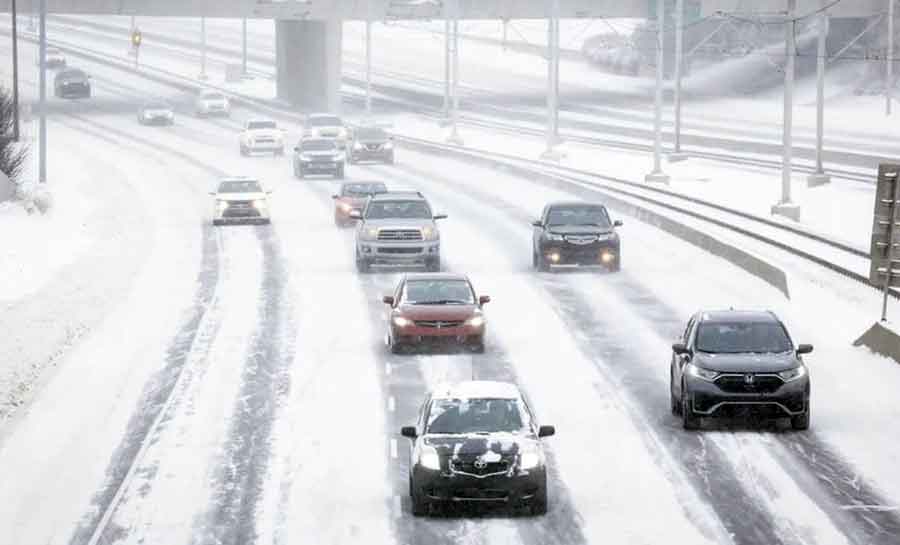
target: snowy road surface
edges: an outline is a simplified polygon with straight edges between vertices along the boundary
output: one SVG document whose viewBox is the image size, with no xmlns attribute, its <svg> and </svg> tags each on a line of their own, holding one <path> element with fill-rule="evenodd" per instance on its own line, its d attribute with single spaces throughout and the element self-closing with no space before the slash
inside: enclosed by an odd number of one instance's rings
<svg viewBox="0 0 900 545">
<path fill-rule="evenodd" d="M 25 410 L 5 425 L 0 446 L 0 535 L 15 545 L 191 543 L 560 544 L 622 543 L 895 545 L 900 535 L 900 435 L 892 433 L 899 416 L 900 367 L 849 344 L 870 316 L 871 294 L 852 284 L 819 276 L 809 265 L 774 252 L 768 255 L 792 276 L 792 300 L 731 265 L 644 224 L 628 219 L 622 229 L 624 268 L 620 274 L 536 274 L 530 269 L 530 220 L 547 201 L 577 198 L 565 190 L 454 160 L 400 149 L 398 166 L 349 166 L 348 177 L 420 190 L 449 218 L 441 225 L 445 269 L 469 274 L 478 292 L 489 295 L 487 353 L 390 355 L 384 345 L 386 309 L 380 300 L 399 280 L 399 273 L 360 275 L 354 271 L 352 230 L 338 230 L 331 219 L 336 182 L 326 177 L 295 181 L 286 158 L 238 156 L 237 133 L 247 111 L 235 110 L 232 120 L 198 120 L 188 114 L 189 96 L 89 64 L 98 92 L 92 101 L 52 103 L 50 157 L 62 179 L 69 164 L 112 187 L 95 199 L 108 205 L 109 231 L 127 231 L 129 245 L 87 245 L 48 285 L 65 275 L 80 283 L 93 258 L 106 257 L 104 273 L 119 294 L 61 360 Z M 440 382 L 472 378 L 514 381 L 524 390 L 542 423 L 557 425 L 558 435 L 548 439 L 551 511 L 540 518 L 502 510 L 456 509 L 441 517 L 413 518 L 407 496 L 408 447 L 398 428 L 413 423 L 425 393 Z M 812 430 L 799 433 L 729 421 L 700 433 L 684 432 L 668 407 L 669 344 L 697 308 L 730 306 L 773 307 L 800 341 L 817 345 L 809 360 L 814 385 Z M 272 225 L 211 228 L 209 191 L 223 174 L 257 175 L 273 192 Z M 176 105 L 178 118 L 174 127 L 139 127 L 133 114 L 147 95 L 168 96 Z M 68 311 L 43 298 L 27 298 L 53 319 L 67 321 Z M 65 149 L 102 150 L 97 161 L 76 162 Z M 3 323 L 4 331 L 30 327 L 32 323 Z"/>
</svg>

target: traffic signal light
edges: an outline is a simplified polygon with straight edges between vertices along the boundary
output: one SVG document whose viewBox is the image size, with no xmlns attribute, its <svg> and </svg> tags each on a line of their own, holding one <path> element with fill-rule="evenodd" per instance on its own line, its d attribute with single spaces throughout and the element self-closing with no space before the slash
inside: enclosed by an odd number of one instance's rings
<svg viewBox="0 0 900 545">
<path fill-rule="evenodd" d="M 132 31 L 131 40 L 133 47 L 137 48 L 141 45 L 142 37 L 142 33 L 136 29 Z"/>
</svg>

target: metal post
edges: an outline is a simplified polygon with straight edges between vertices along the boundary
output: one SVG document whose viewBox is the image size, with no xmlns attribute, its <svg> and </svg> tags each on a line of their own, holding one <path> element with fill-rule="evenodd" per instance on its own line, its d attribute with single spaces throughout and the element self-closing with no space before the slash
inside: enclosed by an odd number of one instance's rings
<svg viewBox="0 0 900 545">
<path fill-rule="evenodd" d="M 11 23 L 12 39 L 12 75 L 13 81 L 12 90 L 13 112 L 14 117 L 13 134 L 13 140 L 18 142 L 20 137 L 20 123 L 19 100 L 18 71 L 18 48 L 17 44 L 18 40 L 17 27 L 17 0 L 12 0 L 11 5 L 11 13 L 12 19 Z"/>
<path fill-rule="evenodd" d="M 444 38 L 445 54 L 444 65 L 445 71 L 444 90 L 443 113 L 445 118 L 449 118 L 450 106 L 450 91 L 451 69 L 451 22 L 449 18 L 445 18 L 445 34 Z"/>
<path fill-rule="evenodd" d="M 900 200 L 900 180 L 895 176 L 894 183 L 894 191 L 890 222 L 888 228 L 887 251 L 887 256 L 885 274 L 885 280 L 883 288 L 883 299 L 881 321 L 887 321 L 887 306 L 891 283 L 893 266 L 892 261 L 895 241 L 894 234 L 900 217 L 898 217 L 898 210 L 900 210 L 900 203 L 897 202 Z"/>
<path fill-rule="evenodd" d="M 681 161 L 688 157 L 682 152 L 681 145 L 681 125 L 682 91 L 683 61 L 684 57 L 683 46 L 684 16 L 684 0 L 677 0 L 675 10 L 676 10 L 675 17 L 675 50 L 674 73 L 674 146 L 673 151 L 668 157 L 669 162 Z"/>
<path fill-rule="evenodd" d="M 669 176 L 664 173 L 661 166 L 662 146 L 662 114 L 664 63 L 664 28 L 665 0 L 657 0 L 657 49 L 654 128 L 655 139 L 654 144 L 654 166 L 653 171 L 645 176 L 645 182 L 669 183 Z"/>
<path fill-rule="evenodd" d="M 205 17 L 201 17 L 200 22 L 201 20 L 201 70 L 199 78 L 203 80 L 207 79 L 206 66 L 206 58 L 207 54 L 206 47 L 206 28 Z"/>
<path fill-rule="evenodd" d="M 365 104 L 365 113 L 367 118 L 371 118 L 372 114 L 371 78 L 372 72 L 372 44 L 371 31 L 372 27 L 371 6 L 371 0 L 367 1 L 367 15 L 365 31 L 365 51 L 366 73 Z"/>
<path fill-rule="evenodd" d="M 459 24 L 458 20 L 459 14 L 459 0 L 454 0 L 453 5 L 454 9 L 452 25 L 452 83 L 451 90 L 452 98 L 451 113 L 451 133 L 447 140 L 451 144 L 462 145 L 463 141 L 458 132 L 459 108 L 460 104 L 459 89 Z"/>
<path fill-rule="evenodd" d="M 829 18 L 826 12 L 819 14 L 818 21 L 819 28 L 817 54 L 817 124 L 816 147 L 816 171 L 808 177 L 808 186 L 812 187 L 826 184 L 830 182 L 830 177 L 825 173 L 823 162 L 824 130 L 824 101 L 826 61 L 827 52 L 826 41 L 829 30 Z"/>
<path fill-rule="evenodd" d="M 787 0 L 788 4 L 787 15 L 785 22 L 785 48 L 783 118 L 783 150 L 782 191 L 781 200 L 772 209 L 772 214 L 780 214 L 795 220 L 799 220 L 800 208 L 792 203 L 791 194 L 792 160 L 792 125 L 795 58 L 796 54 L 795 41 L 795 24 L 796 0 Z"/>
<path fill-rule="evenodd" d="M 246 76 L 248 73 L 248 69 L 247 54 L 248 50 L 247 35 L 247 19 L 243 17 L 242 22 L 242 75 Z"/>
<path fill-rule="evenodd" d="M 503 33 L 502 38 L 502 44 L 504 51 L 507 47 L 508 43 L 508 29 L 509 21 L 506 17 L 502 21 L 502 29 Z"/>
<path fill-rule="evenodd" d="M 893 70 L 894 48 L 894 16 L 895 0 L 888 0 L 888 42 L 886 60 L 886 80 L 885 84 L 886 102 L 886 115 L 890 116 L 892 112 Z"/>
<path fill-rule="evenodd" d="M 39 37 L 40 41 L 39 50 L 40 65 L 39 88 L 40 113 L 39 118 L 39 158 L 38 177 L 39 183 L 46 183 L 47 179 L 47 133 L 46 112 L 47 108 L 46 93 L 46 24 L 47 0 L 40 0 L 39 28 Z"/>
<path fill-rule="evenodd" d="M 559 160 L 560 156 L 554 149 L 559 141 L 558 123 L 559 99 L 559 88 L 558 84 L 559 70 L 559 35 L 558 28 L 559 0 L 550 0 L 547 27 L 547 53 L 548 64 L 547 81 L 547 110 L 546 149 L 542 155 L 543 159 Z"/>
</svg>

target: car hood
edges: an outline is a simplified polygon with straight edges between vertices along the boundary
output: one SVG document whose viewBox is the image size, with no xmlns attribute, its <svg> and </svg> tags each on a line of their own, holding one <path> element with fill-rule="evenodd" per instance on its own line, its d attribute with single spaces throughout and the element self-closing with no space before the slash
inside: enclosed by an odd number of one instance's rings
<svg viewBox="0 0 900 545">
<path fill-rule="evenodd" d="M 247 136 L 254 138 L 272 138 L 274 139 L 281 138 L 282 134 L 280 130 L 266 129 L 254 129 L 246 131 Z"/>
<path fill-rule="evenodd" d="M 312 150 L 304 151 L 302 150 L 298 153 L 303 156 L 318 157 L 333 157 L 337 156 L 341 153 L 336 150 Z"/>
<path fill-rule="evenodd" d="M 267 196 L 263 193 L 256 192 L 254 193 L 218 193 L 215 199 L 223 201 L 240 201 L 261 200 L 265 200 Z"/>
<path fill-rule="evenodd" d="M 399 313 L 406 318 L 414 320 L 447 320 L 452 321 L 465 320 L 481 312 L 478 306 L 473 304 L 467 305 L 457 304 L 435 305 L 420 305 L 404 304 L 399 307 Z"/>
<path fill-rule="evenodd" d="M 603 228 L 595 226 L 577 225 L 559 225 L 548 228 L 548 231 L 555 234 L 567 235 L 572 234 L 584 234 L 597 235 L 610 234 L 614 232 L 612 228 Z"/>
<path fill-rule="evenodd" d="M 142 113 L 149 115 L 168 115 L 173 113 L 172 109 L 168 108 L 142 108 Z"/>
<path fill-rule="evenodd" d="M 383 219 L 366 219 L 365 224 L 366 227 L 383 229 L 400 228 L 415 228 L 434 227 L 434 223 L 433 220 L 421 218 L 410 218 L 406 219 L 402 218 L 387 218 Z"/>
<path fill-rule="evenodd" d="M 345 129 L 341 126 L 318 126 L 311 129 L 314 134 L 325 135 L 338 135 Z"/>
<path fill-rule="evenodd" d="M 364 145 L 384 145 L 390 141 L 387 139 L 363 139 L 355 141 L 359 144 Z"/>
<path fill-rule="evenodd" d="M 520 452 L 534 448 L 539 448 L 539 443 L 533 435 L 524 435 L 502 432 L 487 434 L 472 434 L 450 435 L 429 434 L 424 437 L 424 444 L 434 448 L 441 457 L 476 457 L 491 453 L 503 457 L 514 456 Z"/>
<path fill-rule="evenodd" d="M 75 77 L 64 76 L 59 78 L 60 82 L 67 85 L 70 84 L 88 84 L 88 79 L 84 77 L 75 76 Z"/>
<path fill-rule="evenodd" d="M 799 364 L 799 360 L 792 352 L 781 354 L 712 354 L 699 352 L 694 355 L 693 363 L 704 368 L 721 372 L 734 372 L 738 373 L 749 372 L 777 372 L 795 367 Z"/>
<path fill-rule="evenodd" d="M 199 103 L 206 106 L 219 105 L 223 105 L 227 104 L 227 99 L 216 99 L 200 98 Z"/>
</svg>

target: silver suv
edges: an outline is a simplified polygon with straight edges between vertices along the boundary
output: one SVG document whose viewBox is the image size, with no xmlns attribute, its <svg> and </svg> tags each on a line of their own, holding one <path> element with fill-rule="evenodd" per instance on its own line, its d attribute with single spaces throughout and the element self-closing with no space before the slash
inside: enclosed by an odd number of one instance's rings
<svg viewBox="0 0 900 545">
<path fill-rule="evenodd" d="M 350 217 L 359 220 L 356 235 L 356 262 L 358 271 L 365 274 L 373 267 L 423 267 L 429 271 L 439 271 L 441 267 L 440 252 L 440 235 L 436 221 L 448 217 L 442 214 L 434 214 L 427 200 L 418 192 L 390 192 L 375 195 L 371 198 L 362 212 L 356 210 L 352 211 Z"/>
</svg>

